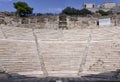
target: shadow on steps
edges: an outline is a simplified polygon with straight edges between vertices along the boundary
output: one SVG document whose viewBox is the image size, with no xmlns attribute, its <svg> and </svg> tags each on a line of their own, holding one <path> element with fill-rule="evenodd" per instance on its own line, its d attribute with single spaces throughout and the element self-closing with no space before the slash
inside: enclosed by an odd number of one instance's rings
<svg viewBox="0 0 120 82">
<path fill-rule="evenodd" d="M 91 74 L 93 75 L 89 75 L 80 77 L 39 77 L 41 78 L 37 77 L 30 77 L 26 76 L 13 73 L 7 73 L 3 71 L 4 72 L 0 72 L 0 82 L 120 82 L 120 68 L 119 70 L 108 72 L 102 73 L 95 75 Z"/>
</svg>

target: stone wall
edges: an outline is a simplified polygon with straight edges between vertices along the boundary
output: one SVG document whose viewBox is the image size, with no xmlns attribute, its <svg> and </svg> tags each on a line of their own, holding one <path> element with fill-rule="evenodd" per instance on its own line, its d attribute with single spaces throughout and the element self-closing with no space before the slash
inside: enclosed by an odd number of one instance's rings
<svg viewBox="0 0 120 82">
<path fill-rule="evenodd" d="M 9 26 L 22 27 L 26 28 L 30 28 L 33 27 L 31 28 L 48 29 L 61 29 L 59 28 L 66 29 L 80 29 L 92 27 L 93 28 L 97 28 L 98 26 L 97 27 L 97 22 L 99 18 L 97 17 L 85 17 L 69 16 L 63 16 L 67 19 L 65 21 L 61 21 L 60 18 L 60 16 L 44 16 L 28 17 L 21 17 L 23 18 L 13 16 L 7 17 L 9 16 L 0 16 L 0 24 L 3 24 Z M 120 26 L 119 25 L 119 16 L 115 18 L 116 17 L 113 17 L 111 18 L 112 22 L 112 25 L 110 26 L 114 26 L 115 25 L 115 21 L 116 21 L 116 25 Z"/>
</svg>

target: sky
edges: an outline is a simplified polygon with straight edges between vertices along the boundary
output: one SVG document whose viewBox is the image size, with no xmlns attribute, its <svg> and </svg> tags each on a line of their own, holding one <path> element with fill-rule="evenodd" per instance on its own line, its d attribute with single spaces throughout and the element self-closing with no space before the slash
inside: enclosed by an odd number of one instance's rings
<svg viewBox="0 0 120 82">
<path fill-rule="evenodd" d="M 14 12 L 16 11 L 13 5 L 13 3 L 18 1 L 27 2 L 27 3 L 30 7 L 34 8 L 34 11 L 32 12 L 37 13 L 58 13 L 62 11 L 62 9 L 63 9 L 69 6 L 72 7 L 79 9 L 83 8 L 82 7 L 82 4 L 85 3 L 93 3 L 97 5 L 101 4 L 105 2 L 111 2 L 120 3 L 120 0 L 0 0 L 0 11 L 5 11 Z"/>
</svg>

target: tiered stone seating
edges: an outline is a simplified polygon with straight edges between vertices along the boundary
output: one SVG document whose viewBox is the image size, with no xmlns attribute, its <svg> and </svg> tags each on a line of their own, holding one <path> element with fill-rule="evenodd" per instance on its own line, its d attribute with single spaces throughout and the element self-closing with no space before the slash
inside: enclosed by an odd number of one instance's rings
<svg viewBox="0 0 120 82">
<path fill-rule="evenodd" d="M 88 71 L 88 74 L 90 70 L 90 73 L 100 73 L 112 71 L 116 71 L 115 70 L 120 68 L 120 49 L 119 51 L 120 47 L 120 42 L 119 42 L 120 40 L 116 41 L 110 41 L 100 42 L 96 42 L 91 44 L 90 51 L 87 57 L 86 63 L 84 67 L 84 71 Z"/>
<path fill-rule="evenodd" d="M 111 40 L 120 39 L 120 34 L 119 36 L 120 29 L 118 29 L 114 27 L 113 28 L 111 27 L 109 28 L 108 26 L 107 28 L 103 28 L 95 29 L 92 30 L 92 40 L 94 41 L 98 41 Z"/>
<path fill-rule="evenodd" d="M 46 30 L 36 29 L 35 32 L 37 36 L 39 41 L 87 41 L 89 34 L 90 30 L 87 30 L 87 29 L 83 31 L 84 30 Z"/>
<path fill-rule="evenodd" d="M 85 32 L 84 32 L 81 30 L 40 30 L 36 29 L 35 31 L 36 35 L 38 38 L 39 45 L 40 51 L 43 56 L 45 64 L 47 70 L 49 75 L 52 76 L 54 75 L 57 76 L 59 75 L 60 76 L 68 74 L 68 75 L 72 73 L 72 74 L 77 76 L 77 75 L 80 65 L 84 52 L 86 45 L 90 30 L 85 30 Z M 80 42 L 83 41 L 83 43 Z"/>
<path fill-rule="evenodd" d="M 84 31 L 79 29 L 80 30 L 64 30 L 63 33 L 64 37 L 63 35 L 63 40 L 74 41 L 87 41 L 89 36 L 90 30 L 84 29 Z"/>
<path fill-rule="evenodd" d="M 85 74 L 100 73 L 108 71 L 115 71 L 115 70 L 120 68 L 120 38 L 119 31 L 120 33 L 120 28 L 116 27 L 117 28 L 106 28 L 86 29 L 82 29 L 74 30 L 76 29 L 66 30 L 55 30 L 39 29 L 35 29 L 33 34 L 32 29 L 28 28 L 7 27 L 2 27 L 2 29 L 0 29 L 0 65 L 3 70 L 3 67 L 5 71 L 22 74 L 29 74 L 27 75 L 36 74 L 34 75 L 39 74 L 37 75 L 43 74 L 44 67 L 41 67 L 41 61 L 44 64 L 49 76 L 77 76 L 78 72 L 81 67 L 83 70 L 81 74 Z M 39 55 L 43 56 L 43 60 L 41 60 L 40 60 L 38 55 Z M 84 57 L 86 61 L 84 63 L 83 61 Z M 80 66 L 82 62 L 84 65 Z M 87 54 L 87 58 L 85 58 L 86 56 Z M 38 52 L 39 49 L 39 54 Z"/>
<path fill-rule="evenodd" d="M 33 34 L 32 29 L 28 28 L 24 28 L 10 27 L 2 27 L 2 30 L 5 34 L 8 39 L 21 40 L 34 40 L 34 38 Z"/>
<path fill-rule="evenodd" d="M 0 65 L 2 69 L 3 67 L 5 71 L 13 73 L 20 73 L 20 74 L 22 73 L 23 75 L 30 74 L 32 75 L 32 72 L 37 71 L 41 71 L 40 61 L 38 56 L 37 53 L 36 46 L 34 42 L 24 42 L 14 41 L 4 40 L 0 40 Z"/>
<path fill-rule="evenodd" d="M 56 30 L 42 29 L 35 29 L 35 33 L 39 41 L 52 41 L 61 40 L 63 36 L 60 30 Z"/>
<path fill-rule="evenodd" d="M 4 39 L 4 36 L 1 29 L 0 30 L 0 39 Z"/>
<path fill-rule="evenodd" d="M 120 68 L 120 37 L 119 39 L 120 35 L 119 36 L 120 29 L 118 28 L 102 28 L 98 29 L 93 29 L 92 38 L 90 46 L 89 53 L 87 57 L 86 63 L 83 69 L 85 69 L 83 70 L 88 72 L 84 72 L 89 74 L 92 73 L 101 73 L 105 72 L 114 71 Z"/>
<path fill-rule="evenodd" d="M 44 43 L 39 43 L 40 48 L 41 52 L 41 53 L 43 56 L 46 68 L 50 76 L 55 75 L 67 74 L 71 74 L 72 72 L 72 74 L 77 75 L 77 71 L 78 73 L 79 66 L 81 62 L 84 51 L 86 44 L 74 43 L 66 43 L 62 42 L 58 43 L 56 42 L 48 43 L 50 42 L 46 43 L 42 42 Z"/>
</svg>

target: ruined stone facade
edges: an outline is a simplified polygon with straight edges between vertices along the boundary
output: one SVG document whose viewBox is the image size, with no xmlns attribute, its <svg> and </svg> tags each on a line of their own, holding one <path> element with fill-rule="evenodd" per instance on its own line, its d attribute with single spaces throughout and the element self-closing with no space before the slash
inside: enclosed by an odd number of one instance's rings
<svg viewBox="0 0 120 82">
<path fill-rule="evenodd" d="M 105 9 L 111 9 L 115 7 L 116 5 L 116 3 L 112 2 L 107 2 L 102 4 L 101 3 L 100 8 Z"/>
<path fill-rule="evenodd" d="M 97 22 L 99 19 L 99 17 L 86 17 L 70 16 L 66 16 L 62 18 L 65 18 L 65 20 L 61 20 L 60 17 L 61 16 L 39 16 L 27 17 L 19 18 L 21 17 L 11 16 L 1 16 L 0 19 L 0 24 L 9 26 L 13 26 L 23 28 L 34 28 L 38 29 L 36 28 L 43 29 L 61 29 L 59 28 L 64 29 L 78 29 L 76 28 L 80 29 L 92 27 L 93 28 L 98 28 Z M 120 21 L 119 17 L 115 18 L 112 18 L 110 17 L 112 21 L 111 27 L 112 26 L 116 25 L 115 24 L 116 22 L 119 27 L 119 19 Z M 108 16 L 107 18 L 109 18 Z"/>
<path fill-rule="evenodd" d="M 91 11 L 91 12 L 95 12 L 94 13 L 99 10 L 108 11 L 112 9 L 114 10 L 114 8 L 118 5 L 120 5 L 113 2 L 107 2 L 99 5 L 97 5 L 89 3 L 83 4 L 83 8 L 85 8 Z"/>
<path fill-rule="evenodd" d="M 83 9 L 84 8 L 88 9 L 95 8 L 95 4 L 91 3 L 84 3 L 83 5 Z"/>
</svg>

